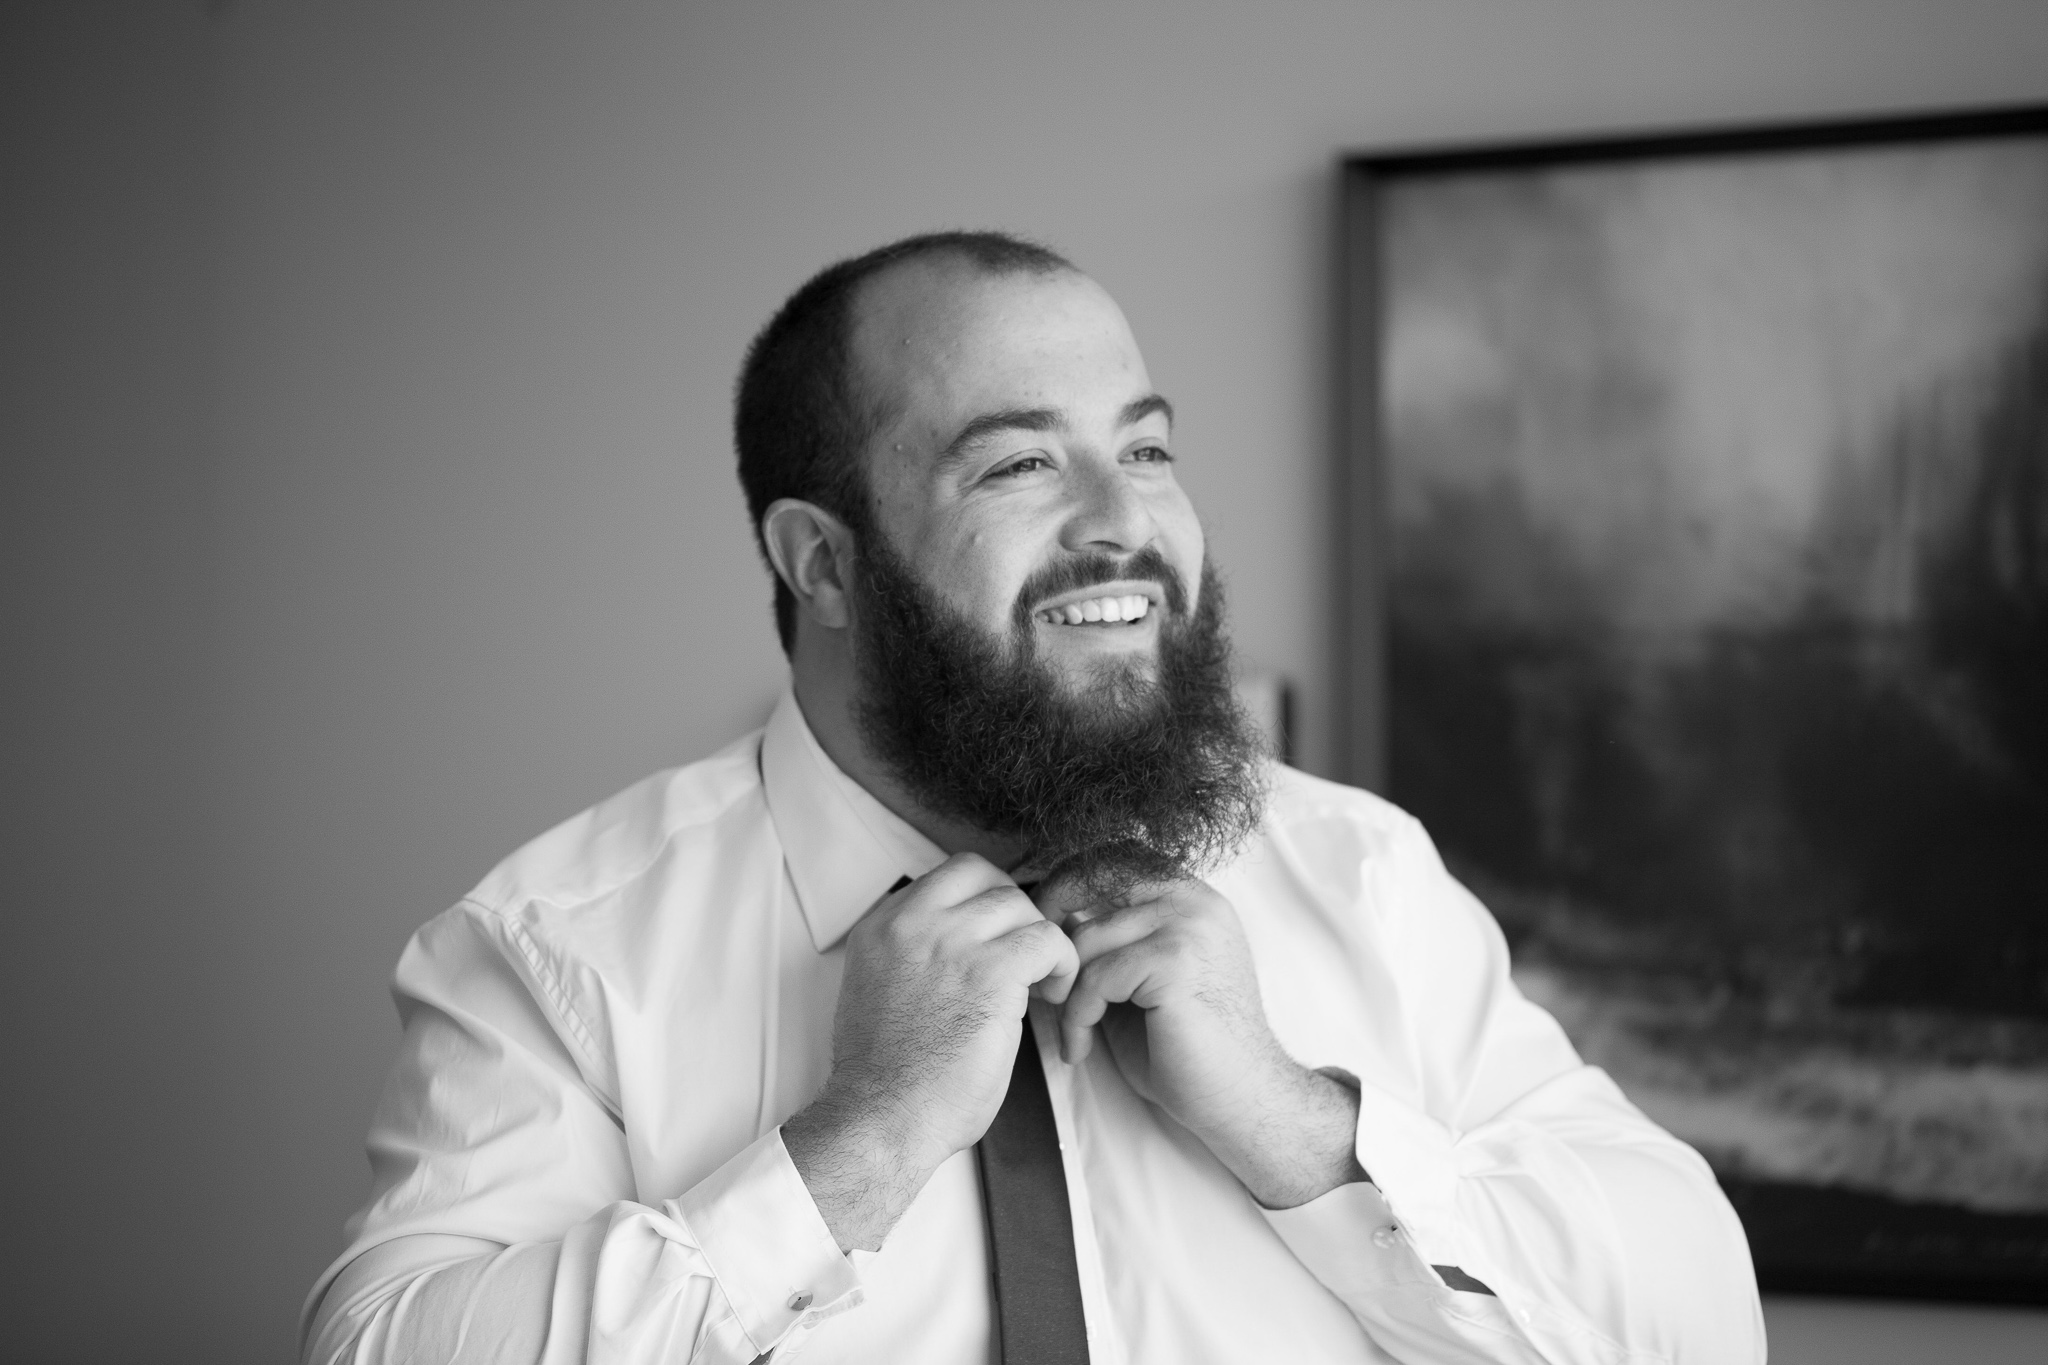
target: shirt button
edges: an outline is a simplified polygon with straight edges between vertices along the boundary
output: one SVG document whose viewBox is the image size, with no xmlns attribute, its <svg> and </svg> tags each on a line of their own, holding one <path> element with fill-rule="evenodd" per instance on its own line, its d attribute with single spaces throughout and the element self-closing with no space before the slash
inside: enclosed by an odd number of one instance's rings
<svg viewBox="0 0 2048 1365">
<path fill-rule="evenodd" d="M 788 1309 L 793 1312 L 801 1312 L 808 1308 L 813 1301 L 813 1295 L 811 1291 L 806 1290 L 797 1292 L 791 1295 L 787 1302 Z"/>
<path fill-rule="evenodd" d="M 1399 1238 L 1399 1230 L 1397 1225 L 1390 1224 L 1377 1229 L 1372 1235 L 1372 1242 L 1381 1249 L 1390 1249 L 1395 1246 Z"/>
</svg>

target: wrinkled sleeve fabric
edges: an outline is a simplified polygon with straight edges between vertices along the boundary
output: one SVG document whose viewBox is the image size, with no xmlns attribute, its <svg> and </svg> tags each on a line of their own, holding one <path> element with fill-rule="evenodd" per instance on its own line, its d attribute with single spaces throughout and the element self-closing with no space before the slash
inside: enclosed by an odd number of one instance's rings
<svg viewBox="0 0 2048 1365">
<path fill-rule="evenodd" d="M 416 1361 L 571 1362 L 752 1362 L 816 1321 L 860 1302 L 859 1274 L 837 1246 L 774 1129 L 689 1189 L 650 1203 L 639 1199 L 610 1081 L 569 992 L 518 923 L 466 902 L 422 928 L 401 959 L 394 990 L 404 1024 L 403 1043 L 370 1128 L 373 1201 L 351 1224 L 351 1247 L 313 1290 L 302 1324 L 302 1359 L 310 1364 Z"/>
<path fill-rule="evenodd" d="M 1403 1004 L 1413 1074 L 1404 1094 L 1362 1077 L 1356 1154 L 1371 1183 L 1346 1185 L 1304 1206 L 1266 1215 L 1303 1264 L 1346 1304 L 1379 1345 L 1403 1362 L 1598 1365 L 1643 1362 L 1761 1365 L 1765 1357 L 1762 1317 L 1745 1235 L 1704 1160 L 1632 1106 L 1603 1071 L 1582 1064 L 1555 1020 L 1520 994 L 1509 977 L 1506 945 L 1490 914 L 1448 872 L 1419 824 L 1402 815 L 1395 836 L 1377 851 L 1360 882 Z M 1434 1267 L 1453 1266 L 1494 1292 L 1452 1288 Z"/>
</svg>

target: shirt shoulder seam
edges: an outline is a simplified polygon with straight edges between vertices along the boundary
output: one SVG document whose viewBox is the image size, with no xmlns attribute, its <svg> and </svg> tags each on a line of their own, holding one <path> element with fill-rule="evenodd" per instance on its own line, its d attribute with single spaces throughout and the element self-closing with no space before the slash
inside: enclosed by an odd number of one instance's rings
<svg viewBox="0 0 2048 1365">
<path fill-rule="evenodd" d="M 459 905 L 495 922 L 541 992 L 543 1003 L 576 1053 L 585 1077 L 607 1109 L 617 1116 L 621 1111 L 620 1102 L 603 1081 L 605 1072 L 598 1056 L 599 1050 L 594 1037 L 575 1005 L 564 983 L 530 930 L 503 910 L 466 896 Z"/>
<path fill-rule="evenodd" d="M 541 1003 L 556 1020 L 560 1033 L 575 1052 L 587 1082 L 615 1117 L 623 1111 L 620 1099 L 610 1091 L 607 1071 L 594 1032 L 575 1005 L 573 996 L 533 928 L 513 913 L 521 904 L 536 904 L 565 911 L 600 899 L 647 872 L 680 835 L 727 818 L 746 799 L 761 799 L 762 789 L 758 777 L 758 735 L 755 740 L 756 762 L 748 766 L 757 776 L 753 782 L 740 782 L 725 798 L 699 807 L 685 818 L 663 824 L 644 856 L 606 881 L 603 887 L 569 901 L 558 901 L 536 891 L 487 900 L 476 889 L 463 897 L 459 905 L 496 923 L 509 946 L 515 950 L 541 995 Z M 643 779 L 643 784 L 670 783 L 683 769 L 671 767 Z"/>
<path fill-rule="evenodd" d="M 644 855 L 610 877 L 601 886 L 572 899 L 555 899 L 537 891 L 514 890 L 505 896 L 486 899 L 482 893 L 496 872 L 462 898 L 464 902 L 510 923 L 513 909 L 523 903 L 541 904 L 555 910 L 568 910 L 604 898 L 647 872 L 679 836 L 730 817 L 735 807 L 748 799 L 763 799 L 764 795 L 756 764 L 754 781 L 740 784 L 724 798 L 660 826 L 660 838 L 651 842 Z M 663 769 L 642 780 L 641 786 L 671 782 L 684 768 Z"/>
</svg>

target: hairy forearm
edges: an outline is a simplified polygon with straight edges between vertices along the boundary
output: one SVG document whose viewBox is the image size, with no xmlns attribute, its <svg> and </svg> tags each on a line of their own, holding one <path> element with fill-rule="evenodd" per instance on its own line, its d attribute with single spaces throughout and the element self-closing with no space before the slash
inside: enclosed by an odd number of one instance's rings
<svg viewBox="0 0 2048 1365">
<path fill-rule="evenodd" d="M 1333 1075 L 1307 1069 L 1284 1057 L 1275 1064 L 1260 1104 L 1247 1107 L 1242 1118 L 1197 1134 L 1263 1207 L 1281 1209 L 1305 1204 L 1342 1185 L 1368 1179 L 1353 1151 L 1359 1113 L 1358 1090 Z"/>
<path fill-rule="evenodd" d="M 905 1137 L 912 1127 L 875 1100 L 828 1089 L 825 1093 L 782 1126 L 783 1144 L 841 1250 L 875 1251 L 933 1174 L 937 1164 Z"/>
</svg>

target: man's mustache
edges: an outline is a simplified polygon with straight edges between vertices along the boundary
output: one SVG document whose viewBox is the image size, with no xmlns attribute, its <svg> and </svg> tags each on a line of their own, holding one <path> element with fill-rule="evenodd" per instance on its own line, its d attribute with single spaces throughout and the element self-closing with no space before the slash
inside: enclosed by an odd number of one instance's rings
<svg viewBox="0 0 2048 1365">
<path fill-rule="evenodd" d="M 1019 592 L 1013 611 L 1013 624 L 1018 632 L 1028 631 L 1038 605 L 1057 595 L 1109 583 L 1150 580 L 1161 585 L 1170 617 L 1183 617 L 1187 611 L 1187 596 L 1182 578 L 1158 549 L 1148 546 L 1121 559 L 1099 554 L 1079 555 L 1062 559 L 1033 572 Z"/>
</svg>

